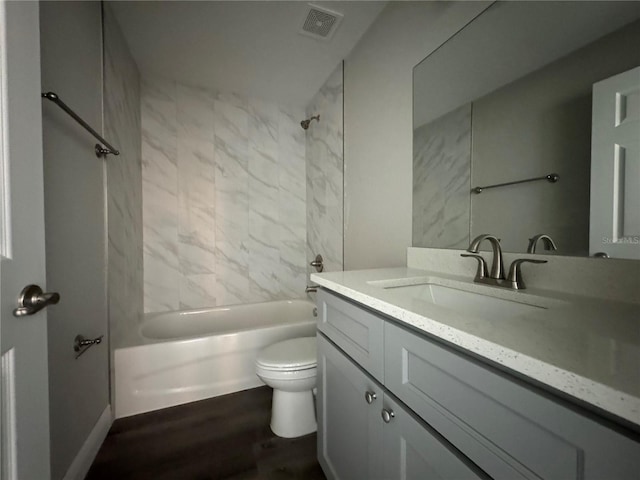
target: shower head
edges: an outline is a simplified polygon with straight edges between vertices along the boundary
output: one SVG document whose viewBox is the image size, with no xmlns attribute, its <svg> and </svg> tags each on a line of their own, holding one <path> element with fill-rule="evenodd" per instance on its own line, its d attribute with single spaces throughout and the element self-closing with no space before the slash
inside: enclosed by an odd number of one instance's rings
<svg viewBox="0 0 640 480">
<path fill-rule="evenodd" d="M 318 115 L 312 116 L 311 118 L 304 120 L 300 122 L 301 126 L 304 130 L 307 130 L 309 128 L 311 121 L 315 119 L 315 120 L 319 121 L 320 117 L 319 113 Z"/>
</svg>

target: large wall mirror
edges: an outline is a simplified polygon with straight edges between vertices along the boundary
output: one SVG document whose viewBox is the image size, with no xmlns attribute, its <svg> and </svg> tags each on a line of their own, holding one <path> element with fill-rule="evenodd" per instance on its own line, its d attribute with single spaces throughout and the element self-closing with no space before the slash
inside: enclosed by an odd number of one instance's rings
<svg viewBox="0 0 640 480">
<path fill-rule="evenodd" d="M 474 236 L 487 232 L 499 236 L 504 251 L 584 256 L 603 251 L 613 257 L 634 258 L 640 248 L 640 125 L 640 2 L 587 1 L 543 2 L 496 2 L 414 68 L 413 179 L 413 247 L 466 249 Z M 594 85 L 625 72 L 637 86 L 624 90 L 617 96 L 618 122 L 631 125 L 625 148 L 614 155 L 626 157 L 610 164 L 617 171 L 592 177 L 593 120 L 599 117 L 593 100 Z M 594 210 L 592 202 L 604 194 L 591 192 L 594 186 L 616 182 L 611 188 L 623 201 L 614 211 L 625 234 L 599 235 L 596 243 L 590 230 Z M 631 254 L 620 253 L 608 244 L 622 241 L 635 246 Z M 609 207 L 596 207 L 607 214 Z"/>
</svg>

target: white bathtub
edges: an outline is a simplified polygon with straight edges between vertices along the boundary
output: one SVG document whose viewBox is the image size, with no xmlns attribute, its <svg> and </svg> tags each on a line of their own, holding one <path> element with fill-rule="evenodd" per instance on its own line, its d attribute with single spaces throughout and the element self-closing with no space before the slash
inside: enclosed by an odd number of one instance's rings
<svg viewBox="0 0 640 480">
<path fill-rule="evenodd" d="M 314 303 L 304 300 L 290 300 L 152 314 L 148 314 L 140 328 L 140 345 L 114 350 L 115 381 L 115 417 L 119 418 L 264 385 L 255 374 L 254 363 L 258 352 L 266 346 L 285 339 L 315 335 Z"/>
</svg>

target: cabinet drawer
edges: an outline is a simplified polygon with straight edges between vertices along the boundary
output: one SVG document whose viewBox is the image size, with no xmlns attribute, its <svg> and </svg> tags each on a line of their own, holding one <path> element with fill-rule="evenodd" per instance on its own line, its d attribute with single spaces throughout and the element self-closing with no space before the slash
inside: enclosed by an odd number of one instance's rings
<svg viewBox="0 0 640 480">
<path fill-rule="evenodd" d="M 384 320 L 380 317 L 324 290 L 319 290 L 317 295 L 318 311 L 318 330 L 322 332 L 378 381 L 383 382 L 384 369 L 383 364 L 384 360 L 383 345 L 383 330 Z"/>
<path fill-rule="evenodd" d="M 607 478 L 632 478 L 640 469 L 640 446 L 636 441 L 582 415 L 574 409 L 553 400 L 516 380 L 469 357 L 391 323 L 385 322 L 385 386 L 392 391 L 415 412 L 486 472 L 496 479 L 533 478 L 556 479 Z"/>
</svg>

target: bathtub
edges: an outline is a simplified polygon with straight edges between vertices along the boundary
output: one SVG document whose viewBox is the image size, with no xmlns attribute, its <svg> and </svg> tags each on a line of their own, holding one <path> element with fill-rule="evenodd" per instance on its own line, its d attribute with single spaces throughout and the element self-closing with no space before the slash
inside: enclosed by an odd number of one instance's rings
<svg viewBox="0 0 640 480">
<path fill-rule="evenodd" d="M 266 346 L 285 339 L 316 335 L 315 304 L 305 300 L 285 300 L 279 301 L 152 314 L 147 314 L 139 330 L 138 345 L 114 350 L 115 386 L 115 417 L 119 418 L 238 391 L 263 385 L 262 381 L 256 376 L 254 364 L 258 352 Z"/>
</svg>

